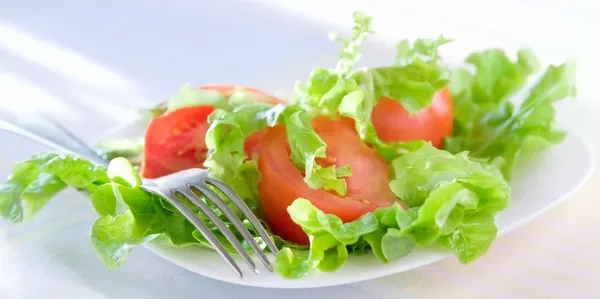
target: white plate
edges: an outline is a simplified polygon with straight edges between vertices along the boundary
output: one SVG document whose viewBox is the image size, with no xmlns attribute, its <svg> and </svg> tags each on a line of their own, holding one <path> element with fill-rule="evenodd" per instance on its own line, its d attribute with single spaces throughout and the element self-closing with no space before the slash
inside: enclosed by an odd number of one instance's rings
<svg viewBox="0 0 600 299">
<path fill-rule="evenodd" d="M 497 222 L 501 235 L 529 221 L 570 196 L 575 191 L 591 176 L 596 163 L 592 148 L 586 140 L 571 130 L 568 136 L 562 144 L 555 146 L 518 169 L 511 184 L 513 189 L 510 206 L 499 215 Z M 180 249 L 148 244 L 147 248 L 168 261 L 201 275 L 230 283 L 269 288 L 310 288 L 345 284 L 377 278 L 409 270 L 441 260 L 452 255 L 447 250 L 432 247 L 416 250 L 405 257 L 384 265 L 371 255 L 351 256 L 343 267 L 337 271 L 325 273 L 317 271 L 301 279 L 289 280 L 264 270 L 260 275 L 254 275 L 248 269 L 243 280 L 239 279 L 223 261 L 212 251 L 192 247 Z M 126 137 L 141 136 L 145 128 L 142 122 L 138 121 L 112 130 L 104 137 Z M 243 267 L 243 262 L 239 261 Z"/>
</svg>

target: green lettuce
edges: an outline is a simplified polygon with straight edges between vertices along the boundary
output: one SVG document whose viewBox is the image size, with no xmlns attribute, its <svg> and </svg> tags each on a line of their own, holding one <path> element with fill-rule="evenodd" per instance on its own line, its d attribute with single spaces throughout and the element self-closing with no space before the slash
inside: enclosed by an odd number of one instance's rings
<svg viewBox="0 0 600 299">
<path fill-rule="evenodd" d="M 13 166 L 12 173 L 5 183 L 0 186 L 0 214 L 3 218 L 13 222 L 29 221 L 49 200 L 61 191 L 68 185 L 72 187 L 93 191 L 98 186 L 108 181 L 105 168 L 94 164 L 84 159 L 73 156 L 50 152 L 35 156 L 28 160 L 19 162 Z"/>
<path fill-rule="evenodd" d="M 310 247 L 309 251 L 284 248 L 278 253 L 274 269 L 283 276 L 290 278 L 298 278 L 315 269 L 319 269 L 323 271 L 331 271 L 337 269 L 346 261 L 348 254 L 346 246 L 357 242 L 360 237 L 373 231 L 378 228 L 378 219 L 371 213 L 365 214 L 355 221 L 348 223 L 343 223 L 339 217 L 324 213 L 315 207 L 307 199 L 297 199 L 288 207 L 288 211 L 294 222 L 302 227 L 309 237 L 310 241 Z"/>
<path fill-rule="evenodd" d="M 453 155 L 446 151 L 437 149 L 428 144 L 420 149 L 404 155 L 391 162 L 396 176 L 390 183 L 391 190 L 410 206 L 419 208 L 417 219 L 403 231 L 412 236 L 417 245 L 423 246 L 436 241 L 454 250 L 460 262 L 469 263 L 485 253 L 495 238 L 497 229 L 494 223 L 495 216 L 507 207 L 509 202 L 510 187 L 496 166 L 468 158 L 468 153 L 464 152 Z M 478 235 L 474 238 L 468 234 L 481 229 L 485 234 Z"/>
<path fill-rule="evenodd" d="M 563 99 L 574 97 L 576 93 L 575 84 L 575 65 L 570 62 L 557 66 L 550 66 L 531 87 L 527 87 L 527 81 L 538 71 L 539 65 L 534 55 L 529 50 L 519 50 L 517 61 L 511 61 L 503 51 L 495 49 L 472 54 L 467 58 L 467 62 L 476 68 L 474 73 L 466 69 L 457 69 L 453 73 L 450 85 L 454 102 L 455 128 L 453 136 L 446 140 L 444 148 L 451 152 L 469 151 L 474 157 L 503 160 L 502 170 L 506 178 L 510 178 L 513 167 L 518 164 L 520 159 L 538 153 L 552 145 L 562 142 L 566 136 L 566 132 L 559 130 L 556 124 L 554 103 Z M 515 102 L 522 102 L 518 106 Z"/>
</svg>

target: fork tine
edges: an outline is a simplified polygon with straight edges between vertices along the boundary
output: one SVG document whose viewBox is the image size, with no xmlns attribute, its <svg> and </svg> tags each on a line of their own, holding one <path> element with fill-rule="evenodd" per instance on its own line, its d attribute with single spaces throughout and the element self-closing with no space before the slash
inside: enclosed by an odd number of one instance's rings
<svg viewBox="0 0 600 299">
<path fill-rule="evenodd" d="M 248 265 L 257 275 L 259 272 L 253 260 L 252 260 L 239 241 L 233 234 L 229 228 L 225 224 L 212 210 L 207 204 L 202 201 L 200 197 L 192 192 L 191 189 L 177 189 L 177 191 L 184 196 L 200 209 L 204 214 L 208 216 L 211 221 L 216 225 L 220 232 L 224 234 L 227 239 L 240 255 Z"/>
<path fill-rule="evenodd" d="M 215 187 L 225 194 L 242 212 L 244 215 L 251 223 L 256 229 L 260 235 L 271 251 L 273 255 L 277 256 L 276 255 L 279 251 L 273 242 L 269 237 L 267 232 L 259 221 L 254 214 L 241 198 L 226 184 L 218 180 L 210 178 L 206 178 L 202 181 Z"/>
<path fill-rule="evenodd" d="M 190 184 L 189 187 L 195 188 L 205 196 L 209 200 L 215 204 L 227 217 L 233 224 L 239 232 L 240 232 L 264 265 L 271 271 L 273 270 L 272 266 L 270 262 L 265 254 L 259 246 L 254 238 L 240 220 L 231 210 L 220 196 L 206 185 L 204 184 Z"/>
<path fill-rule="evenodd" d="M 163 192 L 160 188 L 152 186 L 142 186 L 142 188 L 149 192 L 161 197 L 165 199 L 187 218 L 194 226 L 207 240 L 217 252 L 229 265 L 240 278 L 243 278 L 243 274 L 241 270 L 230 254 L 227 251 L 208 227 L 197 217 L 195 213 L 185 206 L 174 193 L 168 192 Z"/>
</svg>

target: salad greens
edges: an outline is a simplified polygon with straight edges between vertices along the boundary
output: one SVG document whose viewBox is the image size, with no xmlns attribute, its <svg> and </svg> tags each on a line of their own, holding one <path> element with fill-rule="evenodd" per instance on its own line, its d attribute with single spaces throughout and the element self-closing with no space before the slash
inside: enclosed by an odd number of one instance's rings
<svg viewBox="0 0 600 299">
<path fill-rule="evenodd" d="M 451 152 L 469 151 L 475 157 L 502 159 L 504 164 L 501 168 L 505 176 L 509 179 L 512 170 L 519 158 L 536 153 L 562 141 L 566 136 L 566 132 L 559 130 L 555 122 L 555 110 L 553 105 L 556 101 L 575 96 L 575 65 L 571 62 L 556 66 L 550 66 L 533 85 L 525 90 L 525 97 L 517 109 L 510 97 L 519 92 L 522 92 L 528 78 L 539 68 L 536 57 L 528 50 L 519 51 L 517 60 L 513 62 L 500 50 L 494 49 L 478 53 L 473 53 L 467 58 L 467 62 L 475 67 L 474 75 L 465 69 L 455 69 L 450 86 L 452 90 L 455 107 L 455 135 L 447 139 L 445 148 Z"/>
<path fill-rule="evenodd" d="M 275 270 L 285 277 L 298 278 L 314 270 L 332 271 L 341 267 L 350 255 L 371 252 L 384 263 L 407 255 L 416 248 L 435 243 L 449 248 L 462 263 L 471 263 L 487 251 L 498 233 L 494 218 L 509 204 L 510 188 L 508 183 L 513 169 L 523 159 L 563 140 L 567 134 L 556 127 L 553 103 L 575 95 L 574 65 L 570 63 L 550 67 L 529 87 L 540 66 L 535 56 L 528 50 L 520 50 L 514 62 L 502 50 L 494 49 L 473 53 L 468 57 L 464 68 L 450 69 L 441 62 L 438 48 L 451 41 L 443 37 L 400 42 L 397 47 L 397 55 L 390 65 L 376 68 L 354 68 L 361 57 L 360 46 L 372 32 L 371 17 L 355 12 L 353 34 L 348 37 L 331 36 L 333 40 L 341 42 L 340 59 L 333 69 L 316 67 L 305 82 L 295 86 L 296 96 L 289 105 L 271 105 L 248 101 L 242 92 L 228 98 L 214 91 L 198 90 L 186 84 L 169 102 L 145 112 L 151 117 L 186 107 L 209 104 L 216 108 L 209 118 L 210 127 L 205 140 L 209 151 L 204 165 L 212 174 L 232 187 L 258 215 L 262 215 L 257 185 L 261 177 L 255 157 L 247 157 L 244 148 L 244 140 L 259 130 L 280 124 L 286 127 L 291 161 L 304 173 L 304 180 L 310 188 L 334 191 L 341 196 L 347 193 L 346 178 L 353 175 L 350 166 L 322 166 L 316 162 L 326 156 L 327 145 L 310 125 L 310 120 L 318 115 L 343 116 L 353 119 L 357 133 L 365 143 L 371 144 L 390 165 L 390 190 L 410 208 L 406 209 L 398 203 L 365 214 L 357 220 L 345 223 L 337 216 L 322 212 L 307 199 L 298 198 L 287 210 L 292 219 L 309 236 L 310 244 L 308 248 L 286 242 L 277 236 L 271 236 L 281 250 L 275 261 Z M 166 202 L 140 188 L 141 178 L 130 162 L 142 152 L 140 140 L 131 142 L 121 140 L 102 144 L 101 148 L 112 161 L 107 168 L 68 154 L 44 153 L 14 164 L 12 174 L 0 188 L 0 217 L 13 222 L 28 221 L 55 195 L 68 186 L 87 192 L 98 215 L 90 230 L 91 241 L 101 260 L 110 268 L 119 266 L 134 247 L 150 242 L 177 247 L 195 245 L 211 248 L 209 244 L 180 213 Z M 376 134 L 372 121 L 372 110 L 382 96 L 398 101 L 412 115 L 430 106 L 434 94 L 446 86 L 451 88 L 454 106 L 454 131 L 441 150 L 422 140 L 390 143 L 382 141 Z M 196 213 L 225 245 L 230 245 L 210 220 L 196 209 Z M 250 224 L 244 221 L 260 246 L 267 249 Z M 225 223 L 230 224 L 220 211 L 214 210 Z"/>
<path fill-rule="evenodd" d="M 279 272 L 286 276 L 299 276 L 313 268 L 324 270 L 333 270 L 342 265 L 348 255 L 347 246 L 356 243 L 367 242 L 377 257 L 384 262 L 404 256 L 417 246 L 423 246 L 436 242 L 453 250 L 461 262 L 470 263 L 487 251 L 495 237 L 497 231 L 494 221 L 494 216 L 508 205 L 510 187 L 496 167 L 469 160 L 466 151 L 456 156 L 427 144 L 418 150 L 403 155 L 393 161 L 392 166 L 396 175 L 390 184 L 394 193 L 413 208 L 406 211 L 398 204 L 369 213 L 352 222 L 344 223 L 337 216 L 325 214 L 313 206 L 308 200 L 302 199 L 296 200 L 288 209 L 293 221 L 301 226 L 309 236 L 311 244 L 309 253 L 286 248 L 278 257 L 276 265 Z"/>
</svg>

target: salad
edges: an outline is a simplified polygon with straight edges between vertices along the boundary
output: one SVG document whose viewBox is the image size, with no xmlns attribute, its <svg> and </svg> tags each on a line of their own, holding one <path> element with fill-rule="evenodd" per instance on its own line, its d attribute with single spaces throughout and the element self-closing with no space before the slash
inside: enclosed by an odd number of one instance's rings
<svg viewBox="0 0 600 299">
<path fill-rule="evenodd" d="M 526 49 L 519 50 L 514 59 L 498 48 L 469 54 L 464 67 L 448 68 L 441 59 L 437 49 L 452 41 L 443 37 L 401 41 L 388 66 L 356 67 L 361 57 L 360 46 L 372 33 L 370 16 L 356 11 L 352 34 L 346 37 L 332 36 L 341 46 L 338 63 L 332 68 L 314 67 L 306 82 L 296 84 L 293 98 L 283 100 L 260 90 L 228 84 L 207 85 L 197 88 L 185 84 L 170 100 L 144 112 L 149 120 L 145 135 L 139 140 L 116 140 L 104 142 L 100 147 L 112 160 L 107 168 L 76 156 L 53 152 L 43 153 L 15 164 L 11 175 L 0 188 L 0 216 L 12 222 L 28 221 L 51 199 L 68 186 L 87 193 L 98 216 L 90 228 L 91 242 L 103 263 L 112 268 L 122 265 L 131 249 L 149 242 L 175 247 L 194 246 L 211 247 L 208 243 L 181 214 L 168 203 L 140 188 L 141 178 L 155 178 L 189 168 L 203 168 L 232 187 L 260 218 L 280 249 L 274 265 L 277 272 L 286 278 L 298 278 L 315 270 L 332 271 L 341 267 L 350 255 L 371 253 L 384 263 L 400 258 L 409 258 L 412 250 L 435 243 L 447 247 L 463 264 L 471 263 L 487 252 L 497 235 L 495 218 L 509 203 L 511 174 L 523 161 L 564 140 L 566 134 L 555 125 L 555 102 L 575 95 L 574 63 L 541 68 L 534 54 Z M 228 242 L 208 218 L 196 210 L 197 214 L 228 247 Z M 261 248 L 268 249 L 253 230 Z M 220 211 L 213 209 L 230 225 Z"/>
</svg>

